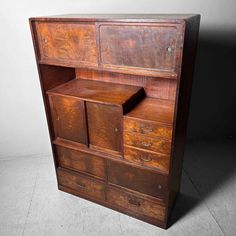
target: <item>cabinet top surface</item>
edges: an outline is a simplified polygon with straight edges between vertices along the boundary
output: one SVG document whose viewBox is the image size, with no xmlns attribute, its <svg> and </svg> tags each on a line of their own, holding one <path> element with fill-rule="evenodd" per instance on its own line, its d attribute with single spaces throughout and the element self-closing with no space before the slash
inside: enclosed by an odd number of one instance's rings
<svg viewBox="0 0 236 236">
<path fill-rule="evenodd" d="M 85 80 L 81 79 L 74 79 L 62 85 L 48 91 L 48 94 L 57 94 L 75 97 L 89 101 L 116 105 L 120 106 L 126 103 L 127 100 L 139 91 L 141 90 L 141 87 L 128 85 L 117 84 L 105 82 Z"/>
<path fill-rule="evenodd" d="M 64 21 L 68 20 L 79 21 L 142 21 L 173 21 L 181 21 L 186 20 L 193 17 L 200 16 L 197 14 L 67 14 L 63 15 L 44 16 L 36 17 L 31 17 L 30 20 L 49 21 Z"/>
</svg>

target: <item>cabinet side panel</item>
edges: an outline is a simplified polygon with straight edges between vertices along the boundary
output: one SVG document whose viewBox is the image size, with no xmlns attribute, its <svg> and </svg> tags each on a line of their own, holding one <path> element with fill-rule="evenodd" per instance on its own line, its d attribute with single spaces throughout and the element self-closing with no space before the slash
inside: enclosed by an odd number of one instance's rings
<svg viewBox="0 0 236 236">
<path fill-rule="evenodd" d="M 52 143 L 54 135 L 54 133 L 51 114 L 50 113 L 50 109 L 49 100 L 46 94 L 46 91 L 64 83 L 75 78 L 75 69 L 73 68 L 54 66 L 39 64 L 39 49 L 38 40 L 35 28 L 35 21 L 31 20 L 30 25 L 32 37 L 34 48 L 37 66 L 38 70 L 39 78 L 44 105 L 47 121 L 49 132 L 51 142 Z M 55 167 L 59 166 L 58 165 L 56 158 L 56 151 L 54 147 L 51 143 Z"/>
<path fill-rule="evenodd" d="M 186 21 L 185 36 L 183 54 L 182 67 L 181 76 L 178 84 L 176 100 L 175 128 L 174 132 L 173 141 L 173 149 L 171 161 L 170 174 L 170 184 L 169 207 L 169 211 L 170 211 L 175 201 L 177 195 L 179 191 L 180 187 L 182 168 L 184 153 L 187 125 L 191 93 L 192 82 L 193 76 L 195 59 L 197 46 L 199 26 L 200 20 L 200 15 L 198 15 L 193 17 Z"/>
</svg>

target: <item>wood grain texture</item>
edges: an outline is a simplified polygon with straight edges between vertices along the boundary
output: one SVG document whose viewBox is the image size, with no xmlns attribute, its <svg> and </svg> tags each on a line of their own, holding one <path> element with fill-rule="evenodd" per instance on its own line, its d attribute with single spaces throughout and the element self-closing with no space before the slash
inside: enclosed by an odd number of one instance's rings
<svg viewBox="0 0 236 236">
<path fill-rule="evenodd" d="M 105 185 L 101 182 L 99 182 L 90 178 L 72 171 L 61 168 L 58 168 L 57 171 L 59 183 L 61 185 L 72 189 L 77 191 L 94 197 L 98 199 L 105 200 Z"/>
<path fill-rule="evenodd" d="M 43 96 L 48 123 L 59 189 L 98 203 L 150 223 L 164 228 L 168 226 L 169 215 L 179 192 L 189 105 L 200 17 L 195 15 L 66 15 L 62 16 L 30 18 L 30 23 Z M 49 103 L 51 97 L 51 108 Z"/>
<path fill-rule="evenodd" d="M 169 174 L 168 173 L 169 171 L 169 167 L 170 157 L 171 156 L 158 153 L 152 152 L 146 150 L 140 149 L 136 147 L 135 148 L 130 146 L 124 146 L 124 159 L 129 161 L 132 163 L 136 163 L 139 165 L 155 169 L 160 170 L 160 172 Z"/>
<path fill-rule="evenodd" d="M 138 168 L 133 166 L 127 165 L 124 163 L 117 163 L 112 161 L 108 161 L 108 183 L 124 187 L 142 193 L 156 197 L 164 200 L 166 196 L 167 188 L 167 183 L 168 179 L 169 178 L 164 175 L 149 172 L 148 170 L 141 170 Z"/>
<path fill-rule="evenodd" d="M 139 134 L 146 135 L 147 137 L 151 137 L 155 138 L 158 137 L 170 140 L 172 139 L 172 128 L 171 126 L 163 125 L 159 123 L 147 120 L 144 120 L 136 119 L 136 117 L 131 118 L 129 117 L 124 116 L 123 120 L 124 132 L 133 132 Z"/>
<path fill-rule="evenodd" d="M 164 99 L 171 100 L 175 100 L 176 88 L 177 81 L 176 80 L 160 77 L 154 77 L 135 75 L 131 75 L 111 72 L 86 69 L 76 68 L 76 78 L 81 79 L 93 80 L 98 81 L 110 82 L 118 84 L 134 85 L 136 86 L 143 87 L 145 91 L 146 96 L 149 97 Z"/>
<path fill-rule="evenodd" d="M 85 115 L 85 111 L 84 102 L 80 100 L 76 99 L 69 98 L 61 96 L 52 95 L 50 98 L 50 102 L 52 117 L 54 128 L 55 133 L 55 137 L 59 137 L 71 140 L 86 145 L 88 145 L 87 131 L 87 127 Z"/>
<path fill-rule="evenodd" d="M 86 23 L 77 24 L 71 23 L 67 24 L 61 23 L 37 22 L 36 27 L 39 39 L 39 43 L 40 53 L 41 62 L 46 62 L 56 63 L 61 61 L 65 61 L 67 63 L 71 63 L 77 65 L 97 66 L 98 62 L 98 55 L 97 53 L 95 28 L 94 24 L 84 24 Z"/>
<path fill-rule="evenodd" d="M 164 25 L 152 24 L 148 25 L 120 24 L 101 24 L 99 27 L 101 63 L 104 68 L 113 66 L 136 67 L 151 69 L 155 70 L 174 71 L 175 69 L 175 53 L 177 49 L 177 43 L 178 33 L 176 25 Z"/>
<path fill-rule="evenodd" d="M 129 193 L 122 191 L 117 190 L 119 189 L 113 188 L 109 188 L 107 191 L 107 201 L 112 204 L 119 207 L 126 209 L 130 210 L 129 211 L 138 213 L 138 214 L 146 216 L 151 218 L 156 219 L 163 221 L 165 218 L 165 207 L 162 206 L 158 204 L 154 201 L 150 201 L 146 199 L 133 194 L 129 194 Z"/>
<path fill-rule="evenodd" d="M 57 155 L 60 168 L 61 167 L 71 169 L 75 171 L 83 172 L 89 174 L 93 175 L 100 178 L 104 179 L 106 178 L 105 169 L 106 164 L 104 159 L 95 155 L 89 154 L 85 152 L 81 151 L 78 151 L 60 146 L 57 146 L 56 151 L 57 149 Z"/>
<path fill-rule="evenodd" d="M 123 114 L 122 108 L 109 105 L 100 104 L 96 103 L 86 102 L 87 113 L 88 121 L 89 137 L 91 148 L 100 149 L 105 149 L 113 151 L 119 155 L 121 155 L 123 149 L 122 144 L 123 146 L 122 129 L 122 112 Z"/>
<path fill-rule="evenodd" d="M 173 101 L 157 99 L 150 98 L 146 98 L 140 102 L 134 109 L 127 114 L 126 113 L 126 117 L 137 119 L 152 121 L 163 124 L 168 125 L 173 125 L 175 104 Z"/>
<path fill-rule="evenodd" d="M 147 150 L 155 152 L 157 152 L 165 154 L 170 154 L 171 152 L 171 141 L 159 138 L 151 138 L 144 135 L 142 135 L 135 133 L 128 132 L 124 132 L 124 144 L 130 146 L 136 147 Z"/>
<path fill-rule="evenodd" d="M 87 101 L 107 104 L 111 104 L 125 107 L 126 105 L 128 106 L 129 101 L 133 96 L 137 99 L 136 103 L 145 95 L 142 88 L 137 86 L 125 85 L 118 84 L 112 83 L 105 83 L 100 81 L 96 81 L 82 80 L 75 79 L 69 82 L 49 91 L 48 90 L 48 94 L 55 94 L 60 95 L 74 97 Z"/>
</svg>

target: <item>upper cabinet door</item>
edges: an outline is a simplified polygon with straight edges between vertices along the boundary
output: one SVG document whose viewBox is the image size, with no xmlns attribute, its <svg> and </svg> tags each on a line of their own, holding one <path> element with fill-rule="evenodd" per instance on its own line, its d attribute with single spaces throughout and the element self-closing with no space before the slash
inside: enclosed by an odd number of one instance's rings
<svg viewBox="0 0 236 236">
<path fill-rule="evenodd" d="M 75 98 L 69 98 L 61 96 L 53 95 L 49 95 L 50 103 L 55 135 L 57 137 L 62 138 L 83 144 L 88 145 L 87 130 L 86 120 L 85 115 L 84 101 L 79 100 Z"/>
<path fill-rule="evenodd" d="M 90 23 L 73 23 L 67 22 L 63 23 L 55 22 L 36 22 L 36 28 L 39 42 L 40 58 L 40 62 L 44 63 L 53 64 L 64 65 L 77 66 L 81 66 L 98 67 L 98 58 L 96 40 L 96 34 L 95 25 Z"/>
<path fill-rule="evenodd" d="M 161 73 L 171 77 L 175 77 L 179 66 L 177 62 L 179 57 L 181 56 L 181 50 L 183 42 L 183 26 L 180 24 L 169 24 L 161 23 L 163 24 L 151 23 L 147 24 L 143 23 L 112 23 L 108 24 L 102 23 L 99 25 L 100 51 L 100 60 L 103 68 L 111 69 L 124 70 L 134 73 L 146 75 L 157 75 Z"/>
</svg>

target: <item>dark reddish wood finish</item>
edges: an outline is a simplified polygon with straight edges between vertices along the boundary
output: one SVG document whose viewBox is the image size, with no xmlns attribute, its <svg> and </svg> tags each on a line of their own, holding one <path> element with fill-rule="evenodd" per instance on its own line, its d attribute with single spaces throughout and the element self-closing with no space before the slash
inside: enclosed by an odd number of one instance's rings
<svg viewBox="0 0 236 236">
<path fill-rule="evenodd" d="M 50 135 L 59 189 L 92 201 L 158 226 L 167 228 L 169 215 L 179 192 L 190 96 L 200 17 L 199 15 L 67 15 L 62 16 L 31 18 L 30 23 L 33 40 Z"/>
<path fill-rule="evenodd" d="M 167 176 L 161 174 L 153 173 L 147 170 L 140 170 L 139 168 L 128 165 L 124 163 L 117 163 L 109 160 L 108 165 L 108 183 L 113 184 L 137 191 L 142 193 L 156 197 L 164 200 L 167 192 Z"/>
<path fill-rule="evenodd" d="M 155 70 L 166 71 L 175 71 L 175 64 L 178 38 L 181 36 L 178 33 L 178 25 L 176 24 L 169 25 L 159 24 L 138 24 L 133 23 L 105 24 L 100 23 L 99 27 L 100 49 L 101 65 L 102 63 L 103 68 L 110 67 L 132 67 Z"/>
<path fill-rule="evenodd" d="M 124 148 L 124 159 L 125 159 L 132 163 L 136 163 L 139 165 L 151 168 L 156 169 L 164 173 L 168 173 L 169 171 L 169 164 L 170 156 L 168 155 L 163 154 L 149 151 L 137 148 L 138 147 L 133 147 L 125 145 Z"/>
<path fill-rule="evenodd" d="M 63 97 L 65 96 L 49 95 L 53 124 L 54 124 L 55 138 L 59 137 L 73 141 L 83 144 L 88 145 L 87 130 L 87 125 L 86 123 L 84 101 L 73 98 Z"/>
<path fill-rule="evenodd" d="M 42 22 L 36 22 L 36 29 L 38 34 L 40 53 L 40 61 L 43 63 L 57 64 L 58 63 L 63 62 L 67 64 L 70 63 L 77 65 L 92 66 L 98 66 L 97 53 L 95 28 L 94 24 L 87 23 L 83 24 L 83 23 L 76 24 L 70 23 L 64 24 L 64 23 Z"/>
<path fill-rule="evenodd" d="M 96 149 L 106 149 L 103 151 L 113 151 L 119 155 L 121 155 L 123 147 L 122 148 L 123 143 L 122 132 L 122 116 L 123 110 L 119 107 L 89 102 L 86 103 L 88 121 L 89 133 L 90 147 Z"/>
<path fill-rule="evenodd" d="M 81 151 L 71 149 L 60 146 L 57 146 L 56 151 L 57 149 L 57 155 L 60 168 L 61 167 L 71 169 L 75 171 L 77 171 L 89 174 L 99 178 L 104 179 L 106 178 L 106 164 L 104 159 L 95 155 L 91 154 Z"/>
</svg>

